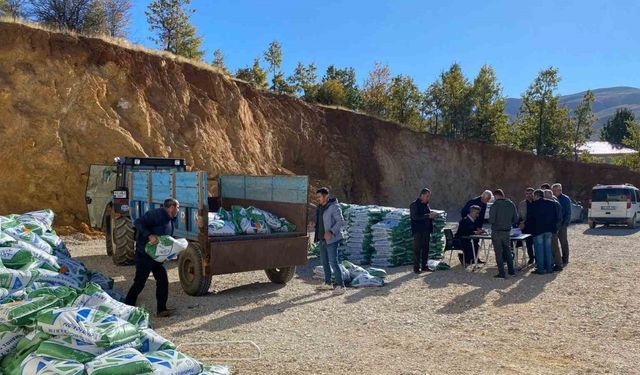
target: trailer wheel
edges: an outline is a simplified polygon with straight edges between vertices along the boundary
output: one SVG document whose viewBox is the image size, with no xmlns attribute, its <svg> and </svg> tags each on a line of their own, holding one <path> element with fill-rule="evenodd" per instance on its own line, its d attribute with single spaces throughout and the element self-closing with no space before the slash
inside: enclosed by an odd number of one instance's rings
<svg viewBox="0 0 640 375">
<path fill-rule="evenodd" d="M 113 254 L 113 245 L 112 241 L 111 224 L 111 216 L 104 216 L 102 229 L 103 228 L 105 235 L 105 242 L 106 252 L 108 256 L 112 256 Z"/>
<path fill-rule="evenodd" d="M 111 237 L 113 246 L 112 251 L 113 252 L 112 259 L 114 264 L 122 266 L 126 265 L 130 265 L 134 263 L 135 251 L 135 230 L 131 218 L 124 216 L 117 217 L 111 216 L 111 229 L 112 233 Z"/>
<path fill-rule="evenodd" d="M 202 258 L 203 259 L 200 243 L 190 242 L 188 248 L 179 255 L 179 276 L 182 288 L 188 294 L 192 296 L 201 296 L 207 294 L 211 284 L 212 277 L 204 274 Z"/>
<path fill-rule="evenodd" d="M 277 284 L 285 284 L 290 281 L 293 277 L 295 273 L 295 266 L 290 266 L 292 267 L 287 267 L 270 269 L 266 269 L 265 272 L 270 281 Z"/>
</svg>

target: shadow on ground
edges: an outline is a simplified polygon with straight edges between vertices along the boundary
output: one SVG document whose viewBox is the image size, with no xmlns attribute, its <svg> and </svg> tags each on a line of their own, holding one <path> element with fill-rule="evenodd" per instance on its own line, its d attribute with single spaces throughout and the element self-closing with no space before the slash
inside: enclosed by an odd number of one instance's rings
<svg viewBox="0 0 640 375">
<path fill-rule="evenodd" d="M 485 266 L 486 272 L 479 271 L 471 272 L 464 269 L 459 265 L 447 271 L 435 272 L 427 275 L 424 279 L 429 288 L 445 288 L 453 284 L 468 286 L 474 288 L 463 294 L 457 295 L 435 312 L 442 314 L 461 314 L 479 307 L 486 303 L 486 297 L 490 292 L 496 291 L 501 297 L 494 302 L 494 306 L 505 306 L 511 304 L 519 304 L 529 302 L 538 296 L 544 291 L 545 285 L 555 279 L 556 274 L 546 275 L 537 275 L 530 273 L 530 267 L 517 272 L 515 276 L 510 276 L 506 279 L 497 279 L 493 277 L 497 272 L 495 266 Z"/>
</svg>

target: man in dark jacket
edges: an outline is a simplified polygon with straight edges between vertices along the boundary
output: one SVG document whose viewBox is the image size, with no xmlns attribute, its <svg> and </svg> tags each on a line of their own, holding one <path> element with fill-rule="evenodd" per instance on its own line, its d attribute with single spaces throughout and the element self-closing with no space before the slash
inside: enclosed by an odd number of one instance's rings
<svg viewBox="0 0 640 375">
<path fill-rule="evenodd" d="M 472 244 L 472 240 L 468 237 L 475 234 L 481 234 L 484 230 L 476 228 L 475 221 L 479 220 L 480 206 L 474 205 L 470 207 L 468 215 L 460 220 L 455 234 L 455 238 L 463 252 L 463 254 L 458 254 L 460 263 L 464 265 L 465 267 L 474 262 L 474 254 Z"/>
<path fill-rule="evenodd" d="M 476 229 L 482 229 L 486 213 L 487 205 L 493 198 L 492 192 L 486 189 L 481 195 L 470 200 L 464 206 L 461 211 L 461 216 L 462 218 L 466 217 L 469 213 L 471 206 L 477 205 L 476 206 L 480 207 L 479 219 L 475 223 Z"/>
<path fill-rule="evenodd" d="M 171 312 L 167 309 L 168 291 L 168 278 L 166 270 L 163 263 L 157 262 L 145 253 L 145 247 L 147 243 L 158 244 L 158 236 L 167 235 L 173 235 L 175 221 L 179 210 L 179 202 L 173 198 L 169 198 L 164 201 L 163 207 L 147 211 L 144 215 L 135 221 L 136 233 L 136 243 L 135 260 L 136 270 L 134 278 L 134 282 L 126 297 L 125 303 L 131 306 L 135 306 L 138 296 L 144 288 L 150 273 L 152 273 L 156 281 L 157 316 L 161 317 L 167 317 L 171 316 Z"/>
<path fill-rule="evenodd" d="M 544 190 L 544 198 L 553 201 L 556 208 L 557 214 L 556 230 L 552 234 L 552 253 L 554 260 L 554 271 L 559 272 L 563 270 L 562 261 L 558 236 L 558 232 L 562 223 L 562 219 L 563 211 L 562 207 L 558 199 L 553 195 L 552 190 Z"/>
<path fill-rule="evenodd" d="M 571 221 L 571 210 L 572 206 L 571 199 L 567 195 L 563 194 L 561 183 L 555 183 L 552 187 L 553 195 L 556 197 L 562 208 L 562 220 L 558 232 L 558 237 L 562 253 L 561 255 L 562 267 L 564 267 L 568 264 L 569 258 L 568 229 L 568 227 Z"/>
<path fill-rule="evenodd" d="M 530 229 L 525 226 L 525 222 L 527 217 L 527 213 L 530 207 L 533 202 L 533 194 L 535 189 L 531 188 L 527 188 L 525 192 L 525 199 L 519 203 L 518 210 L 519 215 L 520 219 L 520 228 L 524 234 L 531 234 Z M 529 237 L 525 240 L 529 259 L 527 264 L 533 264 L 535 257 L 533 246 L 533 237 Z"/>
<path fill-rule="evenodd" d="M 431 193 L 429 189 L 423 187 L 419 196 L 410 206 L 411 227 L 413 236 L 413 263 L 414 273 L 418 274 L 422 271 L 429 271 L 428 266 L 429 242 L 431 234 L 433 230 L 433 220 L 438 215 L 435 213 L 431 213 L 429 204 Z"/>
<path fill-rule="evenodd" d="M 325 283 L 317 287 L 318 291 L 333 290 L 335 294 L 341 294 L 345 292 L 345 285 L 339 265 L 338 260 L 338 247 L 341 240 L 343 239 L 342 230 L 345 224 L 341 209 L 336 198 L 330 197 L 328 188 L 323 187 L 317 190 L 316 195 L 317 204 L 315 235 L 315 242 L 319 242 L 320 248 L 320 255 L 323 267 Z M 331 282 L 332 269 L 336 277 L 337 287 L 333 289 Z"/>
<path fill-rule="evenodd" d="M 551 244 L 552 234 L 557 230 L 558 216 L 558 211 L 555 203 L 551 200 L 544 198 L 544 193 L 541 189 L 534 192 L 534 201 L 531 205 L 528 211 L 525 226 L 531 230 L 531 233 L 534 237 L 534 246 L 536 254 L 536 271 L 533 272 L 539 274 L 553 273 L 553 258 Z"/>
<path fill-rule="evenodd" d="M 499 278 L 506 278 L 504 267 L 504 263 L 506 260 L 509 275 L 515 275 L 515 271 L 513 261 L 511 254 L 511 241 L 510 236 L 513 225 L 518 223 L 518 215 L 517 210 L 512 201 L 506 198 L 504 193 L 501 189 L 497 189 L 492 193 L 496 199 L 491 208 L 489 221 L 492 229 L 491 236 L 494 249 L 498 272 L 494 277 Z"/>
<path fill-rule="evenodd" d="M 485 190 L 481 195 L 470 200 L 464 206 L 461 211 L 461 218 L 466 217 L 469 213 L 470 207 L 475 205 L 480 207 L 479 218 L 474 222 L 476 230 L 482 230 L 486 214 L 487 206 L 488 204 L 493 198 L 492 192 L 489 190 Z M 475 248 L 479 250 L 479 239 L 473 240 Z M 478 263 L 483 263 L 485 262 L 478 258 Z"/>
</svg>

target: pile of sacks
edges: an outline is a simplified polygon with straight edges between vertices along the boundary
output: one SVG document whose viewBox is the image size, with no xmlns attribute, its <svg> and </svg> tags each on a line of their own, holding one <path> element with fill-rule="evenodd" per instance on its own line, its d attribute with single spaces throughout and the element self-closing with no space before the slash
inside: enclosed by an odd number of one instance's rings
<svg viewBox="0 0 640 375">
<path fill-rule="evenodd" d="M 341 207 L 346 224 L 344 239 L 339 246 L 339 254 L 340 260 L 348 260 L 362 264 L 370 264 L 372 256 L 375 251 L 373 244 L 372 226 L 379 222 L 384 218 L 385 214 L 393 209 L 389 208 L 371 205 L 365 206 L 341 204 Z"/>
<path fill-rule="evenodd" d="M 441 259 L 443 255 L 444 250 L 446 241 L 444 233 L 444 229 L 446 225 L 446 221 L 447 215 L 445 211 L 431 210 L 438 215 L 433 221 L 433 230 L 430 237 L 429 250 L 429 259 Z"/>
<path fill-rule="evenodd" d="M 384 278 L 388 275 L 384 269 L 371 267 L 366 269 L 346 260 L 338 265 L 345 285 L 358 288 L 363 287 L 380 287 L 384 285 Z M 314 277 L 319 279 L 324 280 L 324 270 L 322 266 L 316 266 L 313 271 L 314 273 Z M 335 284 L 335 274 L 332 273 L 332 280 Z"/>
<path fill-rule="evenodd" d="M 283 232 L 294 232 L 296 227 L 285 218 L 280 218 L 270 212 L 254 207 L 244 208 L 240 206 L 232 206 L 231 211 L 220 208 L 218 212 L 213 212 L 208 214 L 208 232 L 209 236 L 229 236 L 245 234 L 265 234 Z"/>
<path fill-rule="evenodd" d="M 149 328 L 149 314 L 143 309 L 121 303 L 122 295 L 113 288 L 113 280 L 99 273 L 90 271 L 80 262 L 71 258 L 64 243 L 52 229 L 54 214 L 49 209 L 21 215 L 0 216 L 0 369 L 2 374 L 60 374 L 64 375 L 139 374 L 230 374 L 227 367 L 206 365 L 175 350 L 175 345 Z M 167 239 L 162 238 L 156 249 L 172 248 L 167 254 L 157 254 L 156 259 L 169 258 L 179 250 L 180 245 L 162 243 Z"/>
<path fill-rule="evenodd" d="M 378 267 L 392 267 L 412 264 L 413 250 L 413 240 L 411 232 L 411 226 L 410 213 L 408 209 L 395 209 L 387 213 L 382 221 L 372 226 L 373 242 L 375 253 L 371 260 L 371 264 Z"/>
</svg>

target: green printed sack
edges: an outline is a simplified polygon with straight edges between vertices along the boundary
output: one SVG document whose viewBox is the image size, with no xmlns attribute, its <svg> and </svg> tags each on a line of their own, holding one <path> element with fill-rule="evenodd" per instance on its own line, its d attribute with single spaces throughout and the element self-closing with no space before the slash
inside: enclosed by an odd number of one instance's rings
<svg viewBox="0 0 640 375">
<path fill-rule="evenodd" d="M 28 289 L 20 289 L 16 290 L 10 290 L 8 295 L 7 295 L 0 300 L 0 305 L 23 300 L 26 298 L 26 290 Z M 1 290 L 5 290 L 7 289 L 1 288 L 0 289 Z"/>
<path fill-rule="evenodd" d="M 70 360 L 60 360 L 41 356 L 36 353 L 31 353 L 25 358 L 21 364 L 21 374 L 38 375 L 83 375 L 85 371 L 84 365 L 78 362 Z"/>
<path fill-rule="evenodd" d="M 108 349 L 99 347 L 68 336 L 56 336 L 58 337 L 53 337 L 41 343 L 35 353 L 38 355 L 60 360 L 71 360 L 82 363 L 88 362 L 94 359 L 95 357 L 105 353 Z"/>
<path fill-rule="evenodd" d="M 64 274 L 68 275 L 72 277 L 77 280 L 84 288 L 84 284 L 89 281 L 89 272 L 86 267 L 83 263 L 75 259 L 68 257 L 59 257 L 58 262 Z"/>
<path fill-rule="evenodd" d="M 85 367 L 87 375 L 133 375 L 150 374 L 155 371 L 148 359 L 138 351 L 132 348 L 116 348 L 97 357 L 92 361 L 86 363 Z"/>
<path fill-rule="evenodd" d="M 17 247 L 29 251 L 33 257 L 38 268 L 46 269 L 52 271 L 58 272 L 60 270 L 60 266 L 56 258 L 56 257 L 29 244 L 20 240 L 16 246 Z"/>
<path fill-rule="evenodd" d="M 53 232 L 46 232 L 39 236 L 43 239 L 43 240 L 49 244 L 54 249 L 62 243 L 62 241 L 58 235 L 55 232 L 51 231 Z"/>
<path fill-rule="evenodd" d="M 21 225 L 17 227 L 4 230 L 5 233 L 17 240 L 25 242 L 47 253 L 52 254 L 52 247 L 47 243 L 37 234 L 31 230 Z"/>
<path fill-rule="evenodd" d="M 176 348 L 174 344 L 160 335 L 150 328 L 146 328 L 141 331 L 140 339 L 141 343 L 139 350 L 142 353 L 147 353 L 161 350 L 172 349 Z"/>
<path fill-rule="evenodd" d="M 53 335 L 63 335 L 72 337 L 87 343 L 106 348 L 111 348 L 127 344 L 138 339 L 139 335 L 138 329 L 133 325 L 115 316 L 96 309 L 68 307 L 50 310 L 40 313 L 37 318 L 37 326 L 44 332 Z"/>
<path fill-rule="evenodd" d="M 230 371 L 229 367 L 220 365 L 209 365 L 205 364 L 204 363 L 202 372 L 198 375 L 231 375 L 231 371 Z"/>
<path fill-rule="evenodd" d="M 10 325 L 4 324 L 0 326 L 0 358 L 1 358 L 13 352 L 16 348 L 19 341 L 25 336 L 26 332 L 23 328 L 15 327 Z"/>
<path fill-rule="evenodd" d="M 243 207 L 239 206 L 232 206 L 231 215 L 234 223 L 236 227 L 236 234 L 255 234 L 255 229 L 247 215 L 246 211 Z"/>
<path fill-rule="evenodd" d="M 247 216 L 250 220 L 256 234 L 257 233 L 266 234 L 272 232 L 267 224 L 265 216 L 263 211 L 254 207 L 250 207 L 246 209 Z"/>
<path fill-rule="evenodd" d="M 367 273 L 363 274 L 360 274 L 351 281 L 351 286 L 358 288 L 361 287 L 380 287 L 384 285 L 384 280 L 378 277 L 375 277 Z"/>
<path fill-rule="evenodd" d="M 158 236 L 158 243 L 154 245 L 148 242 L 145 247 L 145 252 L 153 259 L 158 262 L 163 262 L 167 260 L 171 260 L 176 259 L 179 253 L 185 250 L 188 246 L 188 242 L 185 238 L 175 239 L 170 236 L 162 235 L 164 236 Z"/>
<path fill-rule="evenodd" d="M 1 231 L 0 232 L 0 247 L 8 247 L 13 246 L 18 243 L 16 239 Z"/>
<path fill-rule="evenodd" d="M 30 251 L 21 248 L 13 247 L 0 247 L 0 259 L 3 265 L 9 268 L 18 269 L 31 264 L 35 262 L 35 259 L 33 255 Z"/>
<path fill-rule="evenodd" d="M 52 210 L 46 209 L 42 210 L 30 212 L 20 215 L 16 219 L 17 221 L 26 222 L 30 222 L 35 223 L 42 228 L 44 232 L 52 230 L 52 226 L 55 216 Z"/>
<path fill-rule="evenodd" d="M 384 279 L 387 275 L 387 273 L 384 269 L 372 267 L 368 267 L 370 268 L 367 268 L 367 272 L 372 276 L 377 277 Z"/>
<path fill-rule="evenodd" d="M 113 315 L 138 327 L 143 328 L 148 327 L 149 314 L 143 309 L 127 305 L 114 299 L 98 285 L 94 283 L 89 283 L 76 298 L 71 305 L 71 307 L 81 308 L 84 307 L 98 309 Z"/>
<path fill-rule="evenodd" d="M 15 353 L 4 357 L 0 363 L 2 371 L 5 375 L 21 375 L 21 363 L 28 355 L 36 350 L 41 343 L 49 338 L 50 336 L 38 330 L 34 330 L 21 338 L 17 344 Z"/>
<path fill-rule="evenodd" d="M 11 290 L 15 290 L 24 288 L 34 281 L 39 276 L 39 272 L 35 270 L 15 270 L 8 268 L 0 267 L 0 288 L 5 288 Z"/>
<path fill-rule="evenodd" d="M 34 280 L 40 283 L 47 284 L 54 286 L 63 286 L 72 288 L 77 289 L 82 289 L 85 285 L 82 281 L 73 276 L 69 274 L 65 273 L 56 272 L 44 269 L 39 269 L 36 276 L 35 276 Z"/>
<path fill-rule="evenodd" d="M 76 298 L 78 293 L 75 289 L 63 286 L 50 286 L 44 287 L 37 283 L 36 282 L 35 289 L 27 292 L 29 299 L 33 299 L 38 297 L 47 296 L 53 296 L 61 300 L 61 306 L 67 306 L 71 304 Z"/>
<path fill-rule="evenodd" d="M 32 324 L 35 320 L 38 313 L 43 310 L 60 306 L 61 301 L 54 296 L 43 296 L 32 299 L 7 303 L 0 305 L 0 324 L 9 324 L 17 326 L 20 326 Z"/>
<path fill-rule="evenodd" d="M 202 368 L 199 362 L 188 356 L 173 349 L 165 350 L 152 352 L 144 355 L 150 362 L 154 369 L 154 374 L 159 375 L 197 375 L 201 372 Z"/>
<path fill-rule="evenodd" d="M 368 272 L 363 268 L 357 265 L 346 260 L 342 262 L 342 266 L 344 266 L 348 271 L 351 277 L 353 278 L 361 274 L 364 274 Z"/>
</svg>

